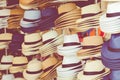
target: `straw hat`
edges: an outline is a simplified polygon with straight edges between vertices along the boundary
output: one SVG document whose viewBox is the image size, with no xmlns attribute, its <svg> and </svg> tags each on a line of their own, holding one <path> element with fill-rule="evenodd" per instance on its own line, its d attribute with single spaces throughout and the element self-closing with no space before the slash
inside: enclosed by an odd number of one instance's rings
<svg viewBox="0 0 120 80">
<path fill-rule="evenodd" d="M 18 56 L 20 57 L 14 57 L 12 64 L 12 65 L 9 69 L 10 73 L 12 73 L 23 72 L 24 68 L 25 69 L 28 62 L 27 58 L 22 56 Z"/>
<path fill-rule="evenodd" d="M 103 32 L 108 33 L 115 34 L 120 32 L 119 23 L 120 18 L 119 20 L 120 17 L 120 13 L 119 15 L 120 10 L 117 8 L 120 7 L 120 2 L 115 2 L 113 3 L 109 3 L 107 7 L 107 12 L 103 15 L 100 17 L 100 27 Z M 112 23 L 112 21 L 113 21 L 113 22 Z M 107 24 L 107 22 L 108 22 L 108 23 Z M 116 24 L 117 23 L 119 24 Z M 109 27 L 110 26 L 112 27 Z"/>
<path fill-rule="evenodd" d="M 6 0 L 2 0 L 0 3 L 1 4 L 0 7 L 6 7 L 8 5 L 6 3 L 8 2 Z"/>
<path fill-rule="evenodd" d="M 14 80 L 15 78 L 13 74 L 7 74 L 3 75 L 1 80 Z"/>
<path fill-rule="evenodd" d="M 0 41 L 2 42 L 11 41 L 12 39 L 12 34 L 10 33 L 4 33 L 0 34 Z"/>
<path fill-rule="evenodd" d="M 88 60 L 86 63 L 85 68 L 84 66 L 84 71 L 80 72 L 77 76 L 77 79 L 80 80 L 94 80 L 99 79 L 104 76 L 108 74 L 110 71 L 108 68 L 104 68 L 106 67 L 102 64 L 101 60 Z"/>
<path fill-rule="evenodd" d="M 12 62 L 14 57 L 12 55 L 8 55 L 8 56 L 3 55 L 1 59 L 0 70 L 8 70 L 11 65 L 12 67 Z"/>
<path fill-rule="evenodd" d="M 96 53 L 100 53 L 103 42 L 103 38 L 100 36 L 90 36 L 83 38 L 82 47 L 83 45 L 82 49 L 79 50 L 77 54 L 78 57 L 80 58 L 84 58 L 86 56 L 93 56 L 98 54 Z"/>
<path fill-rule="evenodd" d="M 38 59 L 35 59 L 31 60 L 28 64 L 26 69 L 24 70 L 23 75 L 26 80 L 35 80 L 39 78 L 42 73 L 42 66 L 41 61 L 36 60 Z"/>
<path fill-rule="evenodd" d="M 16 78 L 13 80 L 26 80 L 23 78 Z"/>
</svg>

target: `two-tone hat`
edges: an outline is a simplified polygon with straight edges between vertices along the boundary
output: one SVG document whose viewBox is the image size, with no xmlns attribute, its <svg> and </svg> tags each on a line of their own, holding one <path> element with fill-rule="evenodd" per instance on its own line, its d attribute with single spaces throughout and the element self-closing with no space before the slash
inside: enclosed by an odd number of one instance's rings
<svg viewBox="0 0 120 80">
<path fill-rule="evenodd" d="M 78 73 L 77 78 L 77 80 L 95 80 L 100 79 L 104 76 L 110 73 L 110 69 L 107 68 L 103 65 L 101 60 L 88 60 L 85 65 L 84 70 Z"/>
<path fill-rule="evenodd" d="M 12 65 L 9 69 L 10 73 L 14 73 L 23 72 L 23 71 L 27 66 L 28 61 L 27 57 L 19 56 L 18 57 L 14 57 L 13 60 Z"/>
<path fill-rule="evenodd" d="M 38 54 L 39 54 L 39 48 L 42 43 L 41 34 L 39 32 L 37 33 L 26 34 L 24 37 L 24 42 L 22 44 L 22 53 L 27 56 Z"/>
<path fill-rule="evenodd" d="M 115 34 L 120 32 L 119 23 L 120 18 L 119 20 L 120 17 L 120 13 L 119 15 L 120 11 L 118 8 L 119 6 L 120 8 L 120 2 L 115 2 L 113 3 L 109 3 L 107 7 L 107 12 L 100 17 L 100 27 L 103 32 L 108 33 Z"/>
<path fill-rule="evenodd" d="M 23 75 L 26 80 L 35 80 L 39 78 L 42 73 L 42 66 L 41 61 L 37 60 L 38 59 L 35 59 L 31 60 L 28 64 L 26 69 L 24 70 Z"/>
</svg>

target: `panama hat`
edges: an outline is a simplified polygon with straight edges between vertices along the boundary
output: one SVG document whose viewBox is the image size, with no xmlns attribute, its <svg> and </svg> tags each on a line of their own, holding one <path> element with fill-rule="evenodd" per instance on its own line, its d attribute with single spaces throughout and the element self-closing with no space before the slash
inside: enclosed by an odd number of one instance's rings
<svg viewBox="0 0 120 80">
<path fill-rule="evenodd" d="M 78 73 L 77 78 L 79 80 L 94 80 L 99 79 L 104 76 L 110 73 L 110 69 L 106 68 L 105 67 L 102 63 L 101 60 L 88 60 L 85 65 L 84 70 L 82 72 Z M 93 67 L 93 65 L 94 65 L 94 66 Z M 91 69 L 91 67 L 92 67 L 92 68 Z"/>
<path fill-rule="evenodd" d="M 13 80 L 26 80 L 23 78 L 16 78 Z"/>
<path fill-rule="evenodd" d="M 0 3 L 1 4 L 0 7 L 6 7 L 8 5 L 6 3 L 8 2 L 6 0 L 2 0 Z"/>
<path fill-rule="evenodd" d="M 12 39 L 12 34 L 10 33 L 4 33 L 0 34 L 0 42 L 2 42 L 11 41 Z"/>
<path fill-rule="evenodd" d="M 89 37 L 84 37 L 83 40 L 82 44 L 81 42 L 82 46 L 82 50 L 81 48 L 77 53 L 77 55 L 79 58 L 82 57 L 93 55 L 97 55 L 95 54 L 100 53 L 102 46 L 103 42 L 103 38 L 100 36 L 87 36 Z"/>
<path fill-rule="evenodd" d="M 107 7 L 107 12 L 103 15 L 100 17 L 100 27 L 103 32 L 115 34 L 115 33 L 119 33 L 119 27 L 117 26 L 120 26 L 115 24 L 119 19 L 120 15 L 119 13 L 120 11 L 118 8 L 115 7 L 120 7 L 119 6 L 120 2 L 117 2 L 113 3 L 109 3 Z M 111 27 L 112 28 L 108 28 L 109 24 L 110 26 L 111 24 Z M 115 23 L 113 25 L 112 22 L 113 20 Z M 107 24 L 105 23 L 110 22 Z M 113 26 L 114 26 L 116 27 L 112 27 Z M 115 5 L 116 5 L 117 6 L 115 6 Z M 104 26 L 104 27 L 103 28 L 103 26 Z M 107 30 L 108 29 L 108 32 Z"/>
<path fill-rule="evenodd" d="M 1 59 L 0 70 L 8 70 L 11 65 L 12 67 L 12 62 L 14 57 L 12 55 L 8 55 L 8 56 L 3 55 Z"/>
<path fill-rule="evenodd" d="M 12 65 L 9 69 L 10 73 L 12 73 L 23 72 L 24 68 L 25 69 L 28 62 L 27 58 L 22 56 L 17 56 L 19 57 L 14 57 L 12 64 Z"/>
<path fill-rule="evenodd" d="M 23 75 L 26 80 L 35 80 L 39 78 L 42 73 L 42 66 L 41 61 L 37 60 L 38 59 L 35 59 L 31 60 L 28 64 L 26 69 L 24 70 Z"/>
<path fill-rule="evenodd" d="M 3 75 L 1 80 L 14 80 L 15 78 L 13 74 L 5 74 Z"/>
</svg>

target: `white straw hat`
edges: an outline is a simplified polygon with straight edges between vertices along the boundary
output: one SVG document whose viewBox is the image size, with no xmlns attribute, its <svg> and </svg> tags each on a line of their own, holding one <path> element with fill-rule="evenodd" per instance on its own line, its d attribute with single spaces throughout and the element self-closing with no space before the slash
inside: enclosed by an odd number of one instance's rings
<svg viewBox="0 0 120 80">
<path fill-rule="evenodd" d="M 13 80 L 26 80 L 23 78 L 16 78 Z"/>
<path fill-rule="evenodd" d="M 7 74 L 3 75 L 1 80 L 14 80 L 15 78 L 13 74 Z"/>
<path fill-rule="evenodd" d="M 8 56 L 3 55 L 1 59 L 0 70 L 8 70 L 11 65 L 12 67 L 12 62 L 14 57 L 12 55 L 8 55 Z"/>
</svg>

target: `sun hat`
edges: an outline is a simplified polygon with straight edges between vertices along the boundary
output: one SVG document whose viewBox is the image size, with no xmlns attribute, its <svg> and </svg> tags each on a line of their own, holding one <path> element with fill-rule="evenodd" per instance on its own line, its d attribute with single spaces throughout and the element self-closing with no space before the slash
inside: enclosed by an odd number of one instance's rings
<svg viewBox="0 0 120 80">
<path fill-rule="evenodd" d="M 52 40 L 58 36 L 58 34 L 55 30 L 51 30 L 47 32 L 42 35 L 42 40 L 43 44 L 45 44 Z"/>
<path fill-rule="evenodd" d="M 24 72 L 22 71 L 26 68 L 28 61 L 27 57 L 19 56 L 18 57 L 14 57 L 12 64 L 12 65 L 9 69 L 10 73 L 11 73 Z"/>
<path fill-rule="evenodd" d="M 38 59 L 35 59 L 31 60 L 28 64 L 26 69 L 24 70 L 23 75 L 26 80 L 35 80 L 39 78 L 42 73 L 42 66 L 41 61 L 37 60 Z"/>
<path fill-rule="evenodd" d="M 96 53 L 100 53 L 102 46 L 103 42 L 103 38 L 100 36 L 88 36 L 83 38 L 83 42 L 81 42 L 82 48 L 83 49 L 81 49 L 77 52 L 77 56 L 80 58 L 82 57 L 85 58 L 83 57 L 88 56 L 92 55 L 93 56 L 98 54 Z"/>
<path fill-rule="evenodd" d="M 16 78 L 13 80 L 26 80 L 23 78 Z"/>
<path fill-rule="evenodd" d="M 3 75 L 1 80 L 14 80 L 15 78 L 13 74 L 5 74 Z"/>
<path fill-rule="evenodd" d="M 107 12 L 100 17 L 100 27 L 102 31 L 107 33 L 112 33 L 112 34 L 119 33 L 119 27 L 118 27 L 119 25 L 117 25 L 115 24 L 119 20 L 119 17 L 120 17 L 119 12 L 120 12 L 120 10 L 117 8 L 116 7 L 119 7 L 120 2 L 109 3 L 107 7 Z M 112 23 L 113 20 L 115 22 L 114 24 Z M 111 27 L 108 28 L 108 26 L 111 26 Z M 108 24 L 105 23 L 109 22 Z M 112 27 L 112 26 L 115 26 L 115 27 Z M 115 5 L 116 5 L 116 6 Z M 108 29 L 108 30 L 107 30 Z"/>
<path fill-rule="evenodd" d="M 82 72 L 78 73 L 77 78 L 79 80 L 94 80 L 99 79 L 104 76 L 108 74 L 109 72 L 110 74 L 110 69 L 106 68 L 105 67 L 102 63 L 101 60 L 88 60 L 85 65 L 84 70 Z"/>
<path fill-rule="evenodd" d="M 14 57 L 12 55 L 8 55 L 8 56 L 3 55 L 1 59 L 0 68 L 0 70 L 8 70 L 11 65 L 12 67 L 12 62 Z"/>
</svg>

